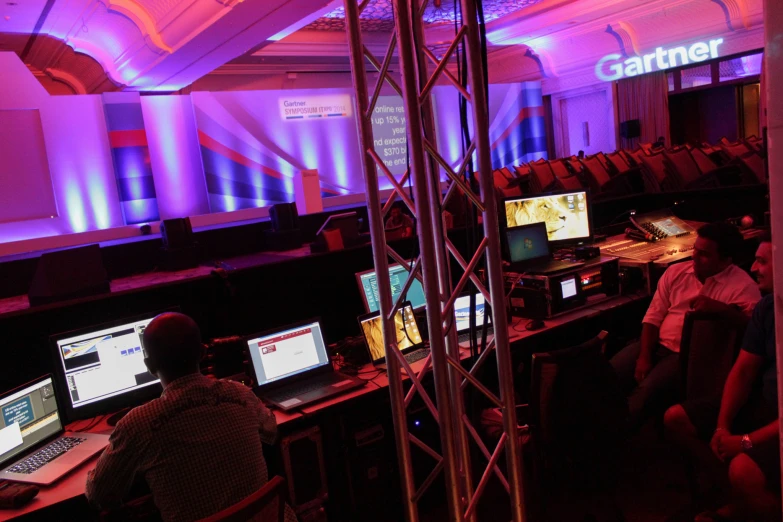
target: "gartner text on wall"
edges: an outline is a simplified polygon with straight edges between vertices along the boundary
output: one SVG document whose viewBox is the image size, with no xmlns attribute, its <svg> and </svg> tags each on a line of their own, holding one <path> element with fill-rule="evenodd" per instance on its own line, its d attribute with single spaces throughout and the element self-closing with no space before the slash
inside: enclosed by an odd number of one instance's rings
<svg viewBox="0 0 783 522">
<path fill-rule="evenodd" d="M 596 65 L 595 70 L 596 76 L 602 81 L 614 81 L 627 77 L 631 77 L 647 73 L 700 62 L 719 57 L 719 47 L 723 42 L 722 37 L 705 42 L 696 42 L 688 47 L 680 46 L 667 49 L 663 47 L 657 47 L 654 52 L 640 56 L 625 57 L 616 53 L 607 55 L 600 59 Z"/>
</svg>

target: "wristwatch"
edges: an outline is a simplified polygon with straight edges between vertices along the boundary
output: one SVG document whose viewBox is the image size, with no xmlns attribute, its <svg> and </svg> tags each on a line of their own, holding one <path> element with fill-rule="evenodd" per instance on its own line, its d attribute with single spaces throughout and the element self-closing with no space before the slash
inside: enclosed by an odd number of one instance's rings
<svg viewBox="0 0 783 522">
<path fill-rule="evenodd" d="M 747 452 L 748 450 L 752 449 L 753 445 L 753 444 L 749 436 L 749 434 L 746 434 L 742 436 L 741 441 L 741 447 L 743 451 L 743 452 Z"/>
</svg>

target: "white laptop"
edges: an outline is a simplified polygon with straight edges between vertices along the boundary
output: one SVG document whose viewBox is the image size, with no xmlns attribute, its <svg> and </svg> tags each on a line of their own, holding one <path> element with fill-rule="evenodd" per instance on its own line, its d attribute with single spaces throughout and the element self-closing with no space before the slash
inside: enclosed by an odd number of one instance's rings
<svg viewBox="0 0 783 522">
<path fill-rule="evenodd" d="M 57 403 L 51 375 L 46 375 L 20 387 L 0 395 L 0 470 L 0 479 L 44 485 L 53 483 L 108 446 L 109 435 L 75 432 L 65 433 Z"/>
</svg>

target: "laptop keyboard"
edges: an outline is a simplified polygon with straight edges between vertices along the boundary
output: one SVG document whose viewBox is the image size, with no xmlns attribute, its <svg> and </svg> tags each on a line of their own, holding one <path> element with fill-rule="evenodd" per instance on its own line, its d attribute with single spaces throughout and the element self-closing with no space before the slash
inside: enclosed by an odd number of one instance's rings
<svg viewBox="0 0 783 522">
<path fill-rule="evenodd" d="M 470 331 L 458 335 L 458 342 L 461 343 L 468 342 L 470 339 Z M 477 325 L 476 330 L 476 338 L 480 343 L 482 336 L 482 327 Z M 490 326 L 487 330 L 487 336 L 493 334 L 493 330 Z"/>
<path fill-rule="evenodd" d="M 409 364 L 420 360 L 426 358 L 430 353 L 430 349 L 421 349 L 404 355 L 405 359 Z"/>
<path fill-rule="evenodd" d="M 61 437 L 30 456 L 19 462 L 7 470 L 13 473 L 30 474 L 36 471 L 44 465 L 77 446 L 86 440 L 85 438 L 73 437 Z"/>
<path fill-rule="evenodd" d="M 283 402 L 286 400 L 302 395 L 309 392 L 323 388 L 332 384 L 335 382 L 334 374 L 330 373 L 322 376 L 312 378 L 297 384 L 287 387 L 283 390 L 269 394 L 268 397 L 278 402 Z"/>
</svg>

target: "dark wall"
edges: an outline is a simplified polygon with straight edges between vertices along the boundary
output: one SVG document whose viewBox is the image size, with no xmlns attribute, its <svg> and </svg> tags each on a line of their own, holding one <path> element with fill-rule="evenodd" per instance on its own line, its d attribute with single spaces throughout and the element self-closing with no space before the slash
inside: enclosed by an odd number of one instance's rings
<svg viewBox="0 0 783 522">
<path fill-rule="evenodd" d="M 696 143 L 706 142 L 715 143 L 725 136 L 728 140 L 735 141 L 738 137 L 738 120 L 736 92 L 736 86 L 722 86 L 669 96 L 670 128 L 673 145 L 682 144 L 687 142 Z"/>
</svg>

